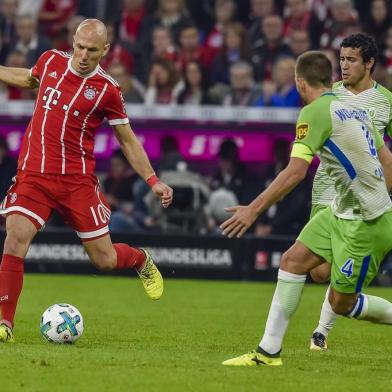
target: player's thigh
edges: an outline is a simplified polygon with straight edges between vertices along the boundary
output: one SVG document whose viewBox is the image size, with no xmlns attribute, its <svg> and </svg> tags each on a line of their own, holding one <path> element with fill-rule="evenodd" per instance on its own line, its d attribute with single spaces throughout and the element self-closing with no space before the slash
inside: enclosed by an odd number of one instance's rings
<svg viewBox="0 0 392 392">
<path fill-rule="evenodd" d="M 350 221 L 337 218 L 335 222 L 332 240 L 333 250 L 333 262 L 331 272 L 331 285 L 337 292 L 346 294 L 359 293 L 370 284 L 377 274 L 380 265 L 387 252 L 392 249 L 392 237 L 389 230 L 392 226 L 392 211 L 391 211 L 372 221 Z"/>
<path fill-rule="evenodd" d="M 324 261 L 331 263 L 332 261 L 331 229 L 330 222 L 333 215 L 329 207 L 321 210 L 308 222 L 302 230 L 297 239 L 297 241 L 301 243 L 314 254 Z M 319 264 L 315 264 L 312 268 L 316 267 Z"/>
<path fill-rule="evenodd" d="M 308 273 L 311 269 L 318 265 L 326 261 L 311 251 L 309 248 L 299 241 L 296 241 L 282 256 L 280 268 L 285 271 L 296 274 L 304 274 Z"/>
<path fill-rule="evenodd" d="M 100 188 L 98 180 L 95 176 L 83 176 L 82 178 L 75 176 L 70 176 L 64 180 L 63 187 L 70 190 L 61 200 L 60 205 L 59 212 L 66 222 L 70 224 L 82 241 L 89 241 L 106 235 L 109 231 L 108 225 L 111 213 L 110 208 Z"/>
<path fill-rule="evenodd" d="M 84 241 L 83 245 L 92 263 L 98 268 L 104 270 L 110 270 L 116 267 L 117 259 L 117 255 L 112 243 L 109 233 L 105 235 L 99 238 L 88 241 Z"/>
<path fill-rule="evenodd" d="M 6 221 L 6 237 L 4 243 L 4 253 L 14 255 L 23 258 L 26 256 L 29 247 L 33 239 L 37 232 L 37 228 L 31 221 L 31 220 L 24 216 L 16 213 L 11 213 L 13 214 L 8 215 Z"/>
<path fill-rule="evenodd" d="M 14 179 L 12 186 L 8 189 L 7 194 L 0 206 L 1 214 L 7 216 L 14 214 L 22 215 L 31 221 L 39 231 L 44 226 L 50 215 L 54 207 L 54 202 L 48 195 L 48 184 L 50 187 L 50 181 L 38 174 L 22 172 L 19 171 Z"/>
</svg>

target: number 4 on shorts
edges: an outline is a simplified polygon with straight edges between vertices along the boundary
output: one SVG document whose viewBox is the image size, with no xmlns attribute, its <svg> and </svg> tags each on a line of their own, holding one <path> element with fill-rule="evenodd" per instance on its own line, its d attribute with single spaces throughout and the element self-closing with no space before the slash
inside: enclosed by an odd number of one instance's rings
<svg viewBox="0 0 392 392">
<path fill-rule="evenodd" d="M 348 258 L 350 259 L 347 259 L 343 266 L 339 270 L 349 278 L 351 277 L 353 273 L 354 261 L 355 260 Z"/>
</svg>

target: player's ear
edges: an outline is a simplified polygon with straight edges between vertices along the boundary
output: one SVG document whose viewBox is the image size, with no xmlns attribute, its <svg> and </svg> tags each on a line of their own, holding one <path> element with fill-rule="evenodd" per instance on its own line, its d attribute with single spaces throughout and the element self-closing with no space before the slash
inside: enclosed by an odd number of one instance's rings
<svg viewBox="0 0 392 392">
<path fill-rule="evenodd" d="M 375 63 L 375 59 L 372 57 L 366 64 L 366 66 L 365 64 L 367 70 L 370 70 L 373 66 Z"/>
<path fill-rule="evenodd" d="M 104 48 L 104 49 L 102 57 L 106 56 L 110 48 L 110 44 L 109 43 L 105 45 Z"/>
</svg>

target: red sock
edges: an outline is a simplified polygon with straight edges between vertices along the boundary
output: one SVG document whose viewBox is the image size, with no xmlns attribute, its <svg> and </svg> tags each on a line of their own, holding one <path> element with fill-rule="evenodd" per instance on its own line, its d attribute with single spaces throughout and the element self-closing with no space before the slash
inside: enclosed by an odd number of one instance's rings
<svg viewBox="0 0 392 392">
<path fill-rule="evenodd" d="M 5 254 L 2 257 L 2 261 L 0 265 L 0 308 L 2 321 L 9 325 L 9 323 L 12 327 L 18 300 L 22 289 L 23 284 L 24 262 L 23 258 L 11 255 Z"/>
<path fill-rule="evenodd" d="M 117 255 L 117 264 L 115 269 L 125 269 L 132 268 L 138 270 L 142 269 L 144 265 L 145 261 L 145 255 L 140 249 L 131 247 L 124 243 L 115 243 L 114 245 Z"/>
</svg>

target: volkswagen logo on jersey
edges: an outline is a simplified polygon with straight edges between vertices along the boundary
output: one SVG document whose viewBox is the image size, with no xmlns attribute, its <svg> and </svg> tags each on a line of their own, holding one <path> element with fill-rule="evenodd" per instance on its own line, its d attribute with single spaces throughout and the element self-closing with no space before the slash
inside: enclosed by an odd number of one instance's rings
<svg viewBox="0 0 392 392">
<path fill-rule="evenodd" d="M 88 87 L 84 92 L 84 97 L 89 100 L 93 100 L 95 97 L 97 92 L 96 91 L 94 88 Z"/>
</svg>

